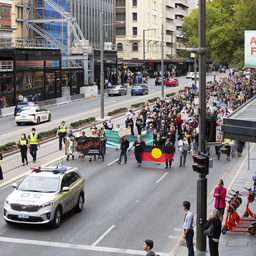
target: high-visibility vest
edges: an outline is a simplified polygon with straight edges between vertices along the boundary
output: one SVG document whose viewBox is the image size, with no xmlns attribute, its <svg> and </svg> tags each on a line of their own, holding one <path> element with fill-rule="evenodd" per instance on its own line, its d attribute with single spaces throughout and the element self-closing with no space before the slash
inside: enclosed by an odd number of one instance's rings
<svg viewBox="0 0 256 256">
<path fill-rule="evenodd" d="M 231 141 L 231 139 L 225 139 L 224 142 L 226 143 L 230 143 Z"/>
<path fill-rule="evenodd" d="M 37 145 L 38 143 L 38 138 L 37 133 L 33 134 L 32 132 L 30 135 L 30 145 Z"/>
<path fill-rule="evenodd" d="M 24 140 L 22 139 L 19 140 L 19 145 L 24 146 L 22 145 L 27 145 L 27 140 L 25 138 Z"/>
<path fill-rule="evenodd" d="M 64 126 L 60 126 L 59 131 L 61 133 L 66 133 L 67 132 L 67 128 L 66 125 L 62 125 Z"/>
</svg>

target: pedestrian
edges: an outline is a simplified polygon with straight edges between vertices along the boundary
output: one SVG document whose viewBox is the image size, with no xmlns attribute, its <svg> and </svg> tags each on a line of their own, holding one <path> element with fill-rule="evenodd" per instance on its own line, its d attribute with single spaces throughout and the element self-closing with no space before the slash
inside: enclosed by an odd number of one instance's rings
<svg viewBox="0 0 256 256">
<path fill-rule="evenodd" d="M 215 201 L 214 208 L 218 209 L 219 212 L 219 216 L 221 223 L 223 220 L 224 211 L 226 206 L 225 198 L 226 196 L 227 190 L 228 189 L 224 188 L 224 183 L 222 179 L 219 179 L 218 184 L 219 185 L 215 188 L 213 196 L 215 197 Z"/>
<path fill-rule="evenodd" d="M 95 129 L 92 129 L 91 128 L 89 137 L 94 138 L 98 138 L 99 137 L 98 134 L 97 134 Z M 90 158 L 89 160 L 91 163 L 92 159 L 92 155 L 90 155 Z M 94 154 L 94 161 L 96 161 L 96 154 Z"/>
<path fill-rule="evenodd" d="M 152 240 L 145 240 L 144 245 L 143 243 L 143 248 L 146 252 L 147 253 L 146 256 L 156 256 L 156 255 L 152 250 L 154 243 Z"/>
<path fill-rule="evenodd" d="M 65 146 L 65 138 L 67 134 L 67 126 L 65 125 L 65 121 L 62 121 L 60 125 L 57 130 L 56 137 L 59 137 L 59 150 L 62 150 L 62 140 Z"/>
<path fill-rule="evenodd" d="M 73 134 L 72 130 L 68 130 L 68 134 L 65 138 L 65 152 L 67 156 L 66 160 L 69 161 L 69 157 L 72 156 L 72 160 L 74 160 L 74 150 L 75 136 Z"/>
<path fill-rule="evenodd" d="M 126 136 L 123 136 L 122 138 L 121 136 L 118 142 L 118 143 L 122 143 L 120 145 L 120 153 L 119 160 L 116 162 L 120 164 L 121 162 L 122 157 L 124 154 L 124 164 L 128 163 L 127 162 L 127 150 L 129 147 L 129 142 L 126 138 Z"/>
<path fill-rule="evenodd" d="M 186 159 L 188 148 L 188 143 L 186 138 L 185 136 L 182 140 L 182 136 L 180 136 L 178 144 L 178 149 L 180 153 L 180 163 L 179 167 L 185 167 Z"/>
<path fill-rule="evenodd" d="M 33 163 L 37 162 L 36 161 L 38 147 L 40 147 L 39 139 L 40 139 L 39 135 L 36 133 L 36 129 L 34 127 L 30 130 L 32 131 L 30 135 L 28 135 L 28 147 L 31 155 L 33 159 Z"/>
<path fill-rule="evenodd" d="M 101 153 L 102 161 L 104 161 L 104 157 L 106 148 L 107 137 L 104 130 L 102 130 L 100 135 L 101 147 Z"/>
<path fill-rule="evenodd" d="M 184 229 L 183 239 L 187 240 L 186 241 L 187 246 L 188 250 L 188 256 L 194 256 L 193 239 L 194 235 L 193 224 L 193 214 L 191 210 L 190 209 L 190 202 L 186 201 L 184 201 L 183 204 L 183 209 L 184 209 L 186 213 L 184 219 L 183 229 Z"/>
<path fill-rule="evenodd" d="M 82 133 L 81 128 L 79 128 L 76 133 L 75 136 L 77 138 L 81 137 L 82 135 Z"/>
<path fill-rule="evenodd" d="M 208 236 L 209 242 L 209 246 L 210 256 L 219 256 L 219 250 L 218 252 L 219 243 L 219 239 L 221 232 L 221 222 L 219 216 L 219 212 L 217 209 L 213 209 L 208 216 L 208 219 L 205 224 L 204 229 L 207 230 L 212 224 L 213 226 L 213 235 L 212 237 Z"/>
<path fill-rule="evenodd" d="M 141 137 L 142 136 L 138 135 L 136 140 L 135 140 L 133 144 L 129 149 L 129 152 L 133 146 L 134 147 L 135 147 L 134 153 L 135 155 L 135 159 L 136 159 L 138 163 L 138 167 L 140 167 L 142 162 L 141 163 L 141 158 L 140 153 L 142 152 L 142 148 L 145 144 L 145 141 L 141 139 Z"/>
<path fill-rule="evenodd" d="M 0 180 L 3 180 L 3 174 L 1 164 L 1 160 L 3 159 L 2 154 L 0 151 Z"/>
<path fill-rule="evenodd" d="M 39 100 L 39 98 L 38 94 L 35 94 L 34 97 L 34 103 L 37 104 Z"/>
<path fill-rule="evenodd" d="M 169 138 L 167 138 L 165 145 L 165 147 L 172 147 L 173 145 Z M 169 165 L 169 169 L 170 167 L 171 169 L 172 161 L 170 161 L 168 162 L 167 160 L 165 169 L 167 169 L 168 167 L 168 163 Z"/>
<path fill-rule="evenodd" d="M 18 147 L 20 148 L 21 156 L 23 166 L 25 166 L 25 162 L 26 160 L 26 165 L 28 165 L 27 153 L 28 149 L 27 144 L 28 146 L 28 139 L 27 139 L 25 134 L 23 133 L 22 132 L 21 137 L 18 143 Z"/>
</svg>

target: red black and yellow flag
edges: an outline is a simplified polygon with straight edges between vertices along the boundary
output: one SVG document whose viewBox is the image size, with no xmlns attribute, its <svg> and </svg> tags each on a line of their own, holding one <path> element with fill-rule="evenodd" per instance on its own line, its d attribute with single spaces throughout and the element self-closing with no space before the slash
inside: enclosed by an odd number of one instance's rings
<svg viewBox="0 0 256 256">
<path fill-rule="evenodd" d="M 164 162 L 168 162 L 173 161 L 173 147 L 165 146 L 160 146 L 162 147 L 156 146 L 143 146 L 143 151 L 140 153 L 141 157 L 141 161 L 147 161 Z"/>
</svg>

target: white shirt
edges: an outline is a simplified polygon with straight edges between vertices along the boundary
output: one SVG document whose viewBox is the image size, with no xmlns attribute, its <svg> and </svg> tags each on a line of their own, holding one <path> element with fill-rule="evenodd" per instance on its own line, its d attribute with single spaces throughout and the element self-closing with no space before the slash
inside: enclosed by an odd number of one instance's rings
<svg viewBox="0 0 256 256">
<path fill-rule="evenodd" d="M 188 210 L 186 213 L 184 220 L 183 229 L 193 229 L 193 214 L 191 210 Z"/>
</svg>

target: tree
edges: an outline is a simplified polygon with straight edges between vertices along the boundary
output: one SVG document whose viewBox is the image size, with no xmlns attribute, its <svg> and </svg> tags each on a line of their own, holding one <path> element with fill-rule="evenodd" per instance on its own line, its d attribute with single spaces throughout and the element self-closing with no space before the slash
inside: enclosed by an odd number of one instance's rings
<svg viewBox="0 0 256 256">
<path fill-rule="evenodd" d="M 256 6 L 254 0 L 207 0 L 206 5 L 206 33 L 207 51 L 208 49 L 207 58 L 208 61 L 214 61 L 220 64 L 231 63 L 235 66 L 242 67 L 244 58 L 243 50 L 244 48 L 244 30 L 256 30 Z M 188 47 L 198 47 L 198 9 L 194 9 L 190 16 L 184 17 L 184 22 L 182 26 L 182 36 L 183 34 L 182 43 Z"/>
</svg>

